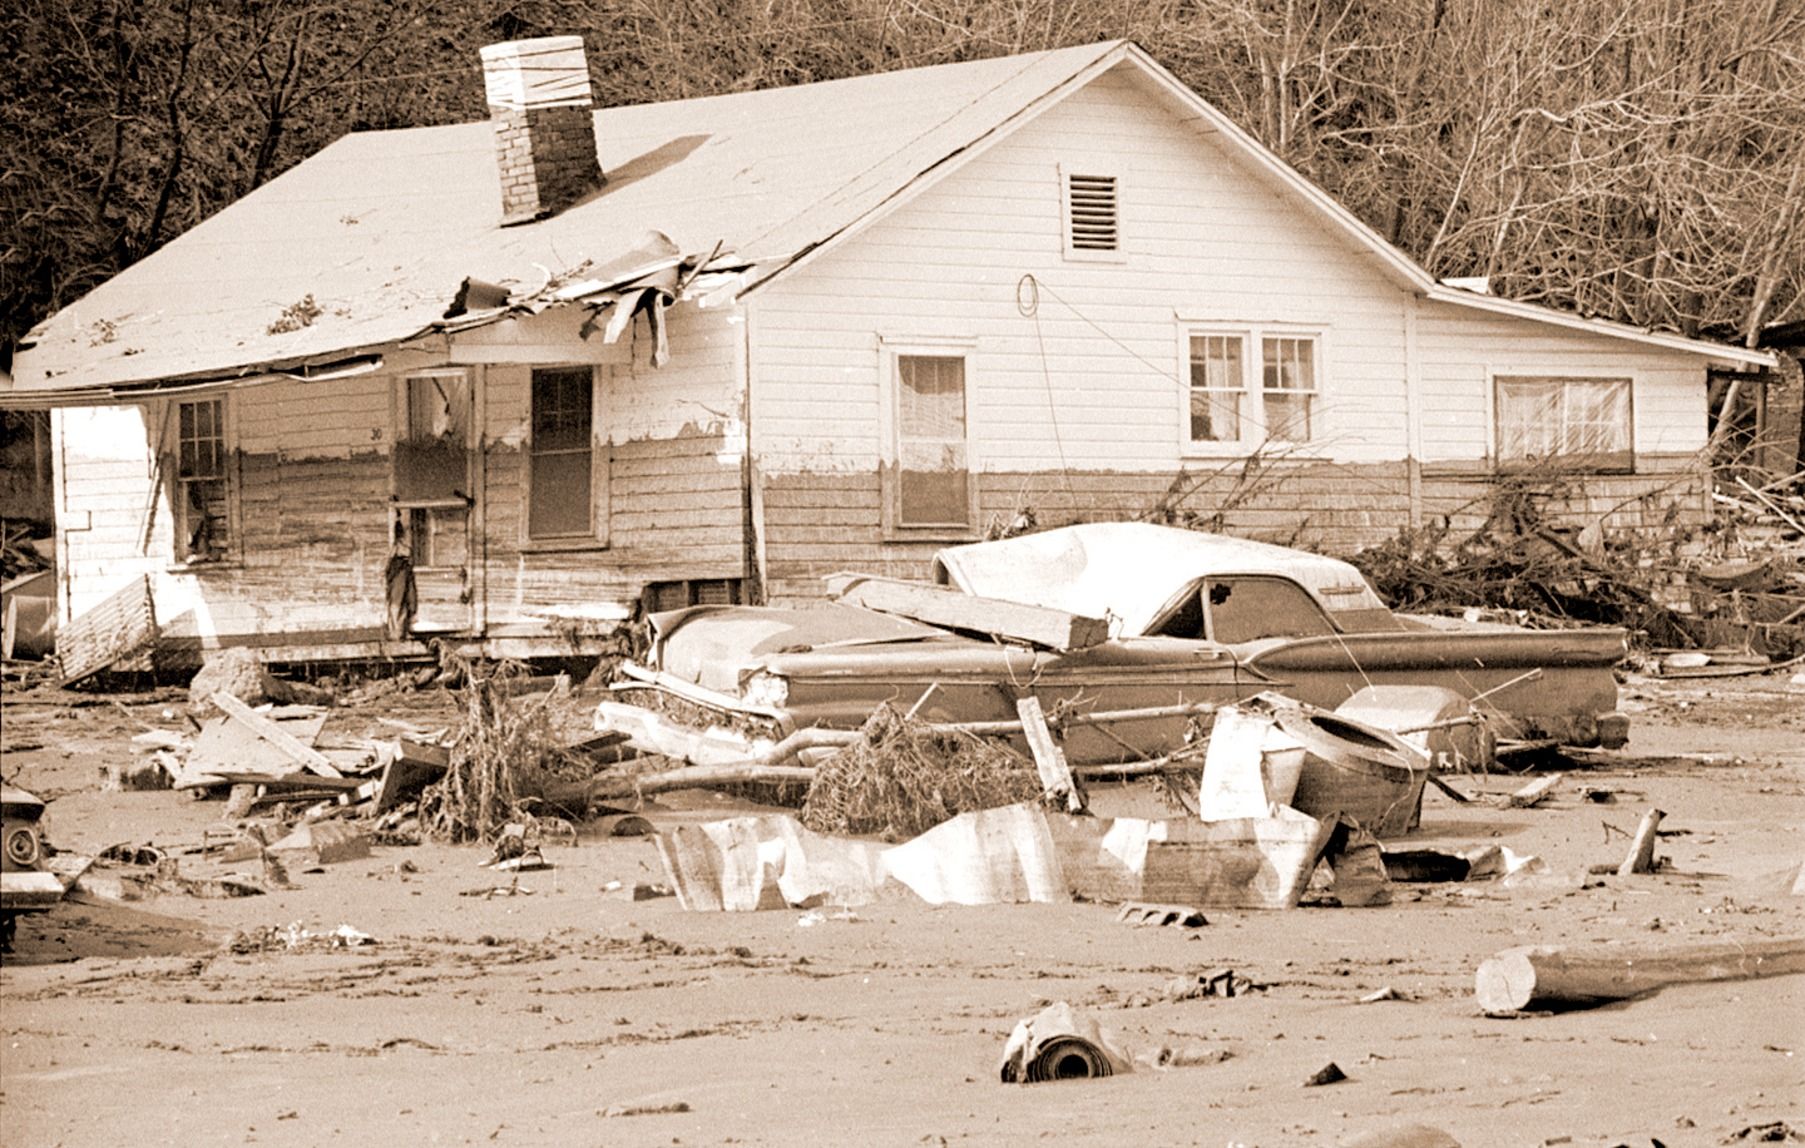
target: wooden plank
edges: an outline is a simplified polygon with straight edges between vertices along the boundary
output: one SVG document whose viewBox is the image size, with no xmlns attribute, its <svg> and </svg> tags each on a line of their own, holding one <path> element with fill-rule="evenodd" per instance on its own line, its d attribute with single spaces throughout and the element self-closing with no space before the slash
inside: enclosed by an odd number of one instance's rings
<svg viewBox="0 0 1805 1148">
<path fill-rule="evenodd" d="M 1549 796 L 1558 786 L 1562 779 L 1560 774 L 1552 774 L 1536 780 L 1508 795 L 1505 802 L 1506 806 L 1512 808 L 1526 808 L 1534 806 Z"/>
<path fill-rule="evenodd" d="M 1090 618 L 1050 609 L 978 597 L 947 588 L 864 575 L 842 573 L 827 578 L 830 595 L 843 602 L 936 625 L 989 634 L 1063 651 L 1088 648 L 1108 640 L 1108 623 L 1104 619 Z"/>
<path fill-rule="evenodd" d="M 139 665 L 139 659 L 153 652 L 159 637 L 150 580 L 148 575 L 135 578 L 107 599 L 60 629 L 57 638 L 57 650 L 62 672 L 62 686 L 71 686 L 128 659 Z"/>
<path fill-rule="evenodd" d="M 1568 947 L 1526 946 L 1505 950 L 1481 963 L 1476 975 L 1475 994 L 1482 1010 L 1490 1014 L 1505 1014 L 1531 1009 L 1582 1007 L 1639 996 L 1675 984 L 1745 979 L 1805 972 L 1805 938 L 1726 943 L 1676 944 L 1653 946 L 1600 945 Z"/>
<path fill-rule="evenodd" d="M 343 775 L 330 760 L 316 750 L 294 738 L 275 722 L 253 710 L 243 702 L 222 690 L 211 699 L 223 712 L 251 730 L 302 766 L 321 776 L 336 778 Z"/>
<path fill-rule="evenodd" d="M 1063 752 L 1054 739 L 1047 725 L 1039 699 L 1029 696 L 1018 699 L 1016 704 L 1024 734 L 1032 754 L 1045 793 L 1064 802 L 1069 813 L 1082 813 L 1085 804 L 1083 795 L 1076 782 Z"/>
</svg>

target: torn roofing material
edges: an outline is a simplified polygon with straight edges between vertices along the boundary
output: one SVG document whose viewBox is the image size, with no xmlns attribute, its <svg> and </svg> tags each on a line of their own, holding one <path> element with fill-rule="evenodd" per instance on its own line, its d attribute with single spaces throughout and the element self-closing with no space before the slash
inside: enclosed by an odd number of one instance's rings
<svg viewBox="0 0 1805 1148">
<path fill-rule="evenodd" d="M 1368 255 L 1400 288 L 1431 299 L 1675 349 L 1724 361 L 1771 366 L 1773 355 L 1609 323 L 1443 286 L 1128 41 L 1113 42 L 745 93 L 600 110 L 594 124 L 607 184 L 553 217 L 504 229 L 490 122 L 349 134 L 47 319 L 20 347 L 9 406 L 22 396 L 126 388 L 162 380 L 216 379 L 333 360 L 440 329 L 470 280 L 507 290 L 512 301 L 586 277 L 589 266 L 616 263 L 651 229 L 688 254 L 739 252 L 748 290 L 832 247 L 1106 71 L 1117 69 L 1160 92 L 1182 115 L 1223 141 L 1249 174 L 1302 202 Z M 461 326 L 493 321 L 500 308 L 475 311 L 466 297 Z"/>
<path fill-rule="evenodd" d="M 493 128 L 488 122 L 349 134 L 58 312 L 33 332 L 14 365 L 16 391 L 62 391 L 261 369 L 381 346 L 435 329 L 470 278 L 526 295 L 583 275 L 584 264 L 611 264 L 654 228 L 684 253 L 737 252 L 771 270 L 848 226 L 930 168 L 1123 45 L 1107 44 L 726 96 L 604 109 L 596 114 L 598 146 L 610 178 L 602 189 L 550 219 L 502 228 Z"/>
</svg>

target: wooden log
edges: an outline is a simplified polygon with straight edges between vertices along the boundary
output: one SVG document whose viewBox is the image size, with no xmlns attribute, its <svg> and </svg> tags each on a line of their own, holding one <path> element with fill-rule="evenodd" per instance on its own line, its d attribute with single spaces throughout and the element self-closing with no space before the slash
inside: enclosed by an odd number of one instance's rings
<svg viewBox="0 0 1805 1148">
<path fill-rule="evenodd" d="M 294 738 L 273 721 L 253 710 L 243 702 L 221 690 L 213 695 L 213 701 L 222 711 L 305 768 L 321 776 L 337 778 L 343 775 L 332 762 L 318 751 Z"/>
<path fill-rule="evenodd" d="M 1562 779 L 1560 774 L 1552 774 L 1533 781 L 1507 796 L 1505 804 L 1510 808 L 1526 808 L 1534 806 L 1549 796 L 1558 786 Z"/>
<path fill-rule="evenodd" d="M 809 767 L 738 763 L 729 765 L 691 766 L 650 774 L 597 779 L 592 795 L 599 798 L 615 798 L 687 788 L 754 782 L 811 782 L 816 771 Z"/>
<path fill-rule="evenodd" d="M 1038 698 L 1029 696 L 1017 700 L 1016 704 L 1026 738 L 1045 793 L 1064 802 L 1069 813 L 1077 814 L 1083 811 L 1085 803 L 1062 749 L 1056 743 L 1048 727 Z"/>
<path fill-rule="evenodd" d="M 1596 946 L 1585 948 L 1526 946 L 1502 951 L 1479 965 L 1474 990 L 1481 1009 L 1489 1014 L 1506 1014 L 1526 1010 L 1582 1007 L 1631 998 L 1672 985 L 1805 973 L 1805 937 L 1775 940 L 1650 946 Z"/>
<path fill-rule="evenodd" d="M 1651 872 L 1654 866 L 1654 855 L 1658 834 L 1658 828 L 1665 815 L 1662 810 L 1651 808 L 1644 816 L 1635 835 L 1631 850 L 1616 872 L 1621 876 Z"/>
<path fill-rule="evenodd" d="M 830 594 L 841 602 L 934 625 L 987 634 L 1062 651 L 1089 648 L 1108 640 L 1108 622 L 1104 619 L 1087 617 L 1047 608 L 975 596 L 953 589 L 927 584 L 856 574 L 834 574 L 827 579 Z"/>
</svg>

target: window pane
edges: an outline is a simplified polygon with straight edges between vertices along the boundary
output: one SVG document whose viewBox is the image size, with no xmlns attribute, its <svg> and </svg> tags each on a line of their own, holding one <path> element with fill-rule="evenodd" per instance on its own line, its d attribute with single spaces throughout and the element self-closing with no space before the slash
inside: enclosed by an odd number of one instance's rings
<svg viewBox="0 0 1805 1148">
<path fill-rule="evenodd" d="M 1313 396 L 1306 393 L 1294 394 L 1281 390 L 1267 392 L 1264 396 L 1264 417 L 1268 436 L 1273 439 L 1291 442 L 1308 442 L 1311 437 L 1311 407 Z"/>
<path fill-rule="evenodd" d="M 592 374 L 587 368 L 535 369 L 532 380 L 532 443 L 535 450 L 588 448 L 592 423 Z"/>
<path fill-rule="evenodd" d="M 1266 338 L 1262 340 L 1263 414 L 1268 438 L 1300 443 L 1311 438 L 1311 411 L 1316 382 L 1314 363 L 1314 340 L 1302 338 Z"/>
<path fill-rule="evenodd" d="M 1233 392 L 1216 392 L 1193 390 L 1191 397 L 1191 440 L 1198 442 L 1231 442 L 1240 439 L 1240 394 Z"/>
<path fill-rule="evenodd" d="M 903 438 L 965 439 L 964 360 L 955 357 L 899 356 L 898 367 L 901 384 L 900 428 Z"/>
<path fill-rule="evenodd" d="M 584 535 L 591 533 L 591 454 L 585 451 L 533 455 L 530 482 L 531 500 L 528 529 L 531 538 Z"/>
<path fill-rule="evenodd" d="M 965 360 L 959 356 L 901 356 L 897 357 L 898 393 L 898 475 L 897 512 L 900 525 L 969 525 L 971 515 L 970 498 L 971 489 L 966 451 Z"/>
<path fill-rule="evenodd" d="M 414 441 L 451 441 L 461 443 L 467 441 L 469 421 L 469 389 L 466 380 L 450 377 L 412 377 L 407 380 L 407 437 Z"/>
<path fill-rule="evenodd" d="M 969 519 L 969 481 L 963 444 L 927 443 L 904 443 L 901 450 L 900 477 L 900 521 L 904 524 L 921 525 L 966 524 Z"/>
<path fill-rule="evenodd" d="M 1500 460 L 1535 460 L 1561 455 L 1591 457 L 1628 454 L 1633 450 L 1630 382 L 1622 379 L 1501 378 L 1496 379 L 1498 452 Z"/>
<path fill-rule="evenodd" d="M 1208 583 L 1208 597 L 1212 631 L 1215 641 L 1232 644 L 1272 637 L 1300 637 L 1331 634 L 1333 629 L 1326 616 L 1304 590 L 1292 583 L 1274 578 L 1253 578 L 1241 580 L 1219 580 Z"/>
</svg>

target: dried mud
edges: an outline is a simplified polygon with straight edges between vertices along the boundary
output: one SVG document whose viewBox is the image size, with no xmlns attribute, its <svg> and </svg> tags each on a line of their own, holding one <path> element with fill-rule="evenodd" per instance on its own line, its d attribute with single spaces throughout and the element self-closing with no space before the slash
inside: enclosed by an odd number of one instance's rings
<svg viewBox="0 0 1805 1148">
<path fill-rule="evenodd" d="M 1127 928 L 1103 905 L 932 908 L 899 900 L 813 921 L 802 913 L 684 914 L 673 900 L 614 900 L 603 887 L 663 879 L 648 840 L 600 839 L 546 849 L 556 869 L 522 875 L 515 896 L 460 896 L 496 882 L 475 848 L 378 848 L 373 857 L 294 877 L 299 888 L 235 901 L 165 897 L 131 906 L 75 904 L 20 922 L 18 950 L 0 971 L 0 1119 L 8 1145 L 203 1144 L 1080 1144 L 1319 1145 L 1402 1123 L 1437 1125 L 1466 1145 L 1713 1145 L 1772 1120 L 1805 1129 L 1805 976 L 1679 988 L 1604 1009 L 1508 1019 L 1482 1017 L 1471 997 L 1475 966 L 1497 949 L 1524 943 L 1651 942 L 1805 935 L 1805 899 L 1785 893 L 1805 854 L 1805 698 L 1779 676 L 1687 686 L 1638 680 L 1626 691 L 1638 764 L 1573 772 L 1552 802 L 1524 811 L 1457 805 L 1431 791 L 1418 842 L 1462 847 L 1494 841 L 1547 859 L 1551 876 L 1521 889 L 1488 884 L 1398 886 L 1390 908 L 1213 914 L 1202 929 Z M 128 709 L 7 704 L 2 743 L 7 778 L 52 798 L 51 839 L 81 852 L 118 842 L 195 840 L 221 809 L 171 792 L 98 793 L 95 770 L 169 702 L 127 698 Z M 996 1065 L 1013 1022 L 1055 999 L 1092 1009 L 1130 1050 L 1185 1049 L 1198 1064 L 1099 1080 L 1023 1087 L 997 1083 Z M 1659 876 L 1578 880 L 1589 864 L 1622 859 L 1626 832 L 1649 803 L 1668 811 Z M 345 922 L 380 939 L 375 947 L 231 952 L 233 933 L 294 923 L 322 932 Z M 1166 981 L 1223 966 L 1260 986 L 1236 998 L 1163 1002 Z M 684 795 L 655 821 L 701 820 L 739 807 L 709 795 Z M 1507 792 L 1520 777 L 1455 778 L 1469 792 Z M 1332 1060 L 1350 1079 L 1309 1089 L 1301 1082 Z M 1615 788 L 1615 804 L 1582 802 L 1579 783 Z M 1399 999 L 1357 1003 L 1388 987 Z"/>
</svg>

